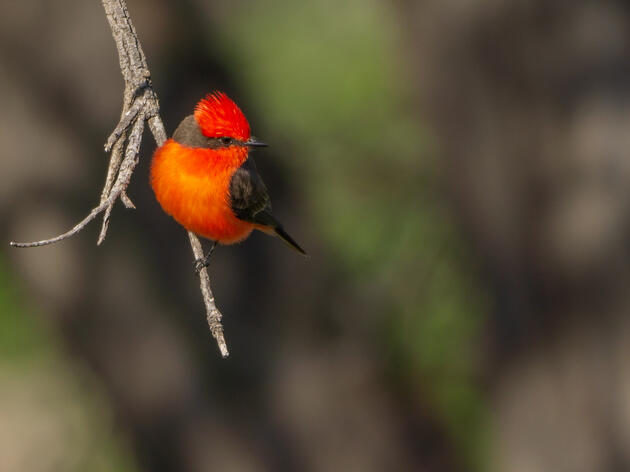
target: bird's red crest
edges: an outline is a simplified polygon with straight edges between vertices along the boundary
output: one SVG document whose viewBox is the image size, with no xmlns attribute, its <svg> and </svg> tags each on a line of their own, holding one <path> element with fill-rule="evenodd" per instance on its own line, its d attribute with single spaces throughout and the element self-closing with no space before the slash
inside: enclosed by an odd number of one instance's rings
<svg viewBox="0 0 630 472">
<path fill-rule="evenodd" d="M 207 96 L 199 102 L 195 108 L 194 116 L 203 134 L 208 137 L 220 137 L 227 136 L 236 138 L 244 141 L 250 138 L 250 127 L 248 122 L 244 115 L 237 105 L 228 97 L 223 92 L 215 91 Z"/>
</svg>

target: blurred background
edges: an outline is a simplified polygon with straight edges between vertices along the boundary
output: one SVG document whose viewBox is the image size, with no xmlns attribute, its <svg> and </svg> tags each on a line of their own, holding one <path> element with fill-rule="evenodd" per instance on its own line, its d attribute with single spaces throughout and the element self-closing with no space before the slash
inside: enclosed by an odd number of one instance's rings
<svg viewBox="0 0 630 472">
<path fill-rule="evenodd" d="M 9 248 L 8 240 L 36 240 L 64 232 L 97 205 L 108 162 L 102 146 L 119 119 L 123 86 L 115 47 L 100 1 L 13 2 L 0 17 L 0 142 L 0 390 L 0 471 L 21 471 L 488 471 L 630 471 L 630 159 L 630 7 L 620 0 L 526 1 L 287 1 L 129 0 L 128 6 L 146 54 L 169 134 L 205 93 L 223 88 L 248 115 L 254 134 L 272 146 L 256 154 L 258 168 L 269 187 L 276 214 L 312 257 L 299 258 L 278 241 L 258 233 L 238 246 L 218 248 L 209 270 L 232 356 L 224 361 L 211 338 L 185 232 L 159 209 L 147 181 L 154 141 L 146 134 L 141 159 L 128 192 L 138 210 L 116 206 L 105 244 L 95 247 L 100 222 L 58 245 L 22 250 Z"/>
</svg>

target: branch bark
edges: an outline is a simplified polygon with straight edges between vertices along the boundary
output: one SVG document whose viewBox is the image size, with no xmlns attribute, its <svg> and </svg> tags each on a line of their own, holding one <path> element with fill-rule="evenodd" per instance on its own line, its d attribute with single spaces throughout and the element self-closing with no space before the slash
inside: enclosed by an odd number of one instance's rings
<svg viewBox="0 0 630 472">
<path fill-rule="evenodd" d="M 151 78 L 145 56 L 124 0 L 102 0 L 105 11 L 119 55 L 119 62 L 124 81 L 123 106 L 119 122 L 105 143 L 105 151 L 111 153 L 107 174 L 99 205 L 92 209 L 88 215 L 70 230 L 53 238 L 32 242 L 10 242 L 10 246 L 24 248 L 43 246 L 58 242 L 77 234 L 99 215 L 104 214 L 97 245 L 101 244 L 106 236 L 113 207 L 118 199 L 128 208 L 135 208 L 133 203 L 126 194 L 126 190 L 138 161 L 144 128 L 146 122 L 158 146 L 166 142 L 167 136 L 159 111 L 159 102 L 151 82 Z M 206 309 L 209 328 L 218 345 L 221 354 L 224 358 L 229 355 L 221 322 L 222 315 L 215 304 L 206 267 L 199 270 L 200 286 Z M 203 259 L 203 251 L 201 243 L 195 234 L 187 232 L 195 259 Z"/>
</svg>

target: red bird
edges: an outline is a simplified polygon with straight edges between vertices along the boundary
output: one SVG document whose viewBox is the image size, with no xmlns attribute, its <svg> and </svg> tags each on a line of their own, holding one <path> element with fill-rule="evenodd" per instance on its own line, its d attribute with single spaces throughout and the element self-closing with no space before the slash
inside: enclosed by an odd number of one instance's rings
<svg viewBox="0 0 630 472">
<path fill-rule="evenodd" d="M 194 114 L 187 117 L 179 124 L 173 136 L 154 152 L 151 168 L 151 186 L 163 210 L 189 231 L 213 241 L 213 246 L 202 262 L 205 267 L 217 243 L 232 244 L 247 238 L 254 229 L 279 237 L 292 248 L 302 254 L 307 254 L 284 229 L 271 213 L 271 203 L 265 185 L 257 172 L 253 158 L 249 156 L 250 148 L 267 146 L 251 136 L 249 123 L 237 105 L 222 92 L 214 92 L 199 102 L 195 108 Z"/>
</svg>

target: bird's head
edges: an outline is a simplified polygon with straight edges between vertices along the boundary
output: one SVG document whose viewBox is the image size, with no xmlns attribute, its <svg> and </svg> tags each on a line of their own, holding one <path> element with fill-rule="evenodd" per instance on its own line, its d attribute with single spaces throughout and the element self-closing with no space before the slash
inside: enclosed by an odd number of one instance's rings
<svg viewBox="0 0 630 472">
<path fill-rule="evenodd" d="M 263 147 L 268 145 L 258 141 L 251 136 L 249 124 L 243 113 L 233 101 L 221 92 L 213 92 L 198 102 L 194 114 L 187 117 L 182 121 L 174 133 L 172 138 L 179 144 L 188 147 L 210 149 L 226 156 L 236 157 L 236 161 L 242 161 L 247 159 L 249 149 L 256 147 Z"/>
<path fill-rule="evenodd" d="M 250 126 L 245 116 L 236 104 L 222 92 L 216 91 L 201 99 L 195 108 L 194 117 L 200 128 L 203 135 L 209 138 L 232 138 L 244 142 L 250 139 Z"/>
</svg>

